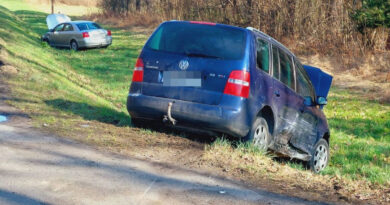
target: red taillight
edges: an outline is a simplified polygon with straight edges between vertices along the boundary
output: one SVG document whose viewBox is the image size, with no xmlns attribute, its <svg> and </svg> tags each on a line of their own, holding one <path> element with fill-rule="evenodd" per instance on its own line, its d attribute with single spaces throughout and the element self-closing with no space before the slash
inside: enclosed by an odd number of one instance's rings
<svg viewBox="0 0 390 205">
<path fill-rule="evenodd" d="M 107 30 L 107 35 L 109 36 L 113 35 L 112 34 L 110 30 Z"/>
<path fill-rule="evenodd" d="M 196 21 L 190 21 L 190 23 L 195 24 L 201 24 L 214 26 L 217 24 L 215 23 L 208 22 Z"/>
<path fill-rule="evenodd" d="M 226 94 L 247 98 L 249 97 L 250 77 L 250 76 L 249 72 L 245 71 L 240 71 L 236 70 L 231 72 L 229 78 L 227 82 L 224 90 L 224 94 Z"/>
<path fill-rule="evenodd" d="M 133 74 L 133 80 L 131 81 L 136 82 L 142 82 L 143 80 L 144 68 L 144 64 L 141 58 L 138 58 L 136 62 Z"/>
<path fill-rule="evenodd" d="M 83 37 L 83 38 L 87 38 L 90 37 L 88 32 L 84 32 L 82 33 Z"/>
</svg>

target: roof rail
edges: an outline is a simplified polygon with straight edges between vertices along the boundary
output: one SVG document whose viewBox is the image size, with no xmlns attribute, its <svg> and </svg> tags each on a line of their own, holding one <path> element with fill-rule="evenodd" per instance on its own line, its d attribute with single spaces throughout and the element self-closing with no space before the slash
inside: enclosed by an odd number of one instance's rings
<svg viewBox="0 0 390 205">
<path fill-rule="evenodd" d="M 278 45 L 285 49 L 289 52 L 294 56 L 295 56 L 290 50 L 281 43 L 267 34 L 255 28 L 251 27 L 249 27 L 245 28 L 251 31 L 256 32 L 266 37 L 278 44 L 280 44 Z"/>
<path fill-rule="evenodd" d="M 247 27 L 246 29 L 257 32 L 271 39 L 274 39 L 272 37 L 261 31 L 255 28 L 251 27 Z"/>
</svg>

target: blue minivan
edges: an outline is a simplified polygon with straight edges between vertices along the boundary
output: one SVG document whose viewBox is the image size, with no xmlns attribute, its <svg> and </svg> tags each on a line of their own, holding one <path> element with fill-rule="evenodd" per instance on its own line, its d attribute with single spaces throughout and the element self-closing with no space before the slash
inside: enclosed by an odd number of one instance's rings
<svg viewBox="0 0 390 205">
<path fill-rule="evenodd" d="M 127 101 L 127 108 L 132 118 L 132 122 L 137 125 L 151 121 L 161 121 L 174 126 L 210 131 L 240 138 L 253 144 L 263 150 L 272 150 L 280 154 L 306 161 L 312 170 L 317 173 L 321 171 L 327 166 L 329 158 L 329 139 L 330 135 L 327 121 L 322 109 L 326 102 L 326 96 L 318 96 L 314 84 L 321 84 L 317 79 L 324 73 L 318 69 L 312 68 L 311 77 L 296 56 L 280 43 L 269 36 L 253 28 L 243 28 L 206 22 L 186 21 L 169 21 L 161 24 L 146 43 L 136 62 L 133 74 L 133 78 Z M 324 87 L 326 95 L 331 84 L 327 80 Z"/>
</svg>

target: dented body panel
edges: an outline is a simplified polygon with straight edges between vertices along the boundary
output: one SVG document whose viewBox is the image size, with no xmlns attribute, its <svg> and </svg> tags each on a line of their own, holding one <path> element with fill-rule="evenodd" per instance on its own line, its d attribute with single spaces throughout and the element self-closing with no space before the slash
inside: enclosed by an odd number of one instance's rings
<svg viewBox="0 0 390 205">
<path fill-rule="evenodd" d="M 247 135 L 257 117 L 261 115 L 265 109 L 271 110 L 267 119 L 272 137 L 270 148 L 278 153 L 302 160 L 309 160 L 314 146 L 325 134 L 329 134 L 329 130 L 325 115 L 319 107 L 314 104 L 310 105 L 305 105 L 305 98 L 299 94 L 296 87 L 297 82 L 289 86 L 282 83 L 280 79 L 274 77 L 273 73 L 277 67 L 271 54 L 269 60 L 269 71 L 265 72 L 257 67 L 256 40 L 262 39 L 288 54 L 292 63 L 299 60 L 282 45 L 268 36 L 253 30 L 218 24 L 212 26 L 230 29 L 236 29 L 245 33 L 245 51 L 240 59 L 220 59 L 163 52 L 146 48 L 142 50 L 140 57 L 145 62 L 143 82 L 132 82 L 127 101 L 127 108 L 132 118 L 169 122 L 177 126 L 189 127 L 222 133 L 241 138 Z M 250 88 L 248 97 L 242 97 L 226 94 L 224 90 L 228 82 L 229 74 L 234 70 L 241 70 L 250 73 Z M 164 82 L 164 75 L 167 71 L 171 77 L 173 72 L 189 72 L 177 76 L 201 76 L 201 86 L 198 81 L 186 81 L 196 83 L 192 85 L 168 86 Z M 162 23 L 161 28 L 165 24 L 190 24 L 190 22 L 175 22 Z M 210 25 L 199 26 L 200 29 L 208 29 Z M 296 72 L 296 65 L 291 65 L 292 71 Z M 152 36 L 159 35 L 159 29 L 157 29 Z M 197 72 L 201 74 L 192 74 Z"/>
</svg>

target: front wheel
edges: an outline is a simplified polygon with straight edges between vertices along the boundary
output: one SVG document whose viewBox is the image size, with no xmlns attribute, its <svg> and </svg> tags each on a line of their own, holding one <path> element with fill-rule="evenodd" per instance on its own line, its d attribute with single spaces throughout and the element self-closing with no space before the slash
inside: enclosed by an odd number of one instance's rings
<svg viewBox="0 0 390 205">
<path fill-rule="evenodd" d="M 264 118 L 260 117 L 258 117 L 253 124 L 251 129 L 247 136 L 243 140 L 246 141 L 250 142 L 256 147 L 263 151 L 267 151 L 268 147 L 269 147 L 271 135 L 269 131 L 268 123 L 267 122 Z"/>
<path fill-rule="evenodd" d="M 321 139 L 314 147 L 311 158 L 309 162 L 310 169 L 315 173 L 319 173 L 325 169 L 328 164 L 329 158 L 329 146 L 326 140 L 325 139 Z"/>
</svg>

